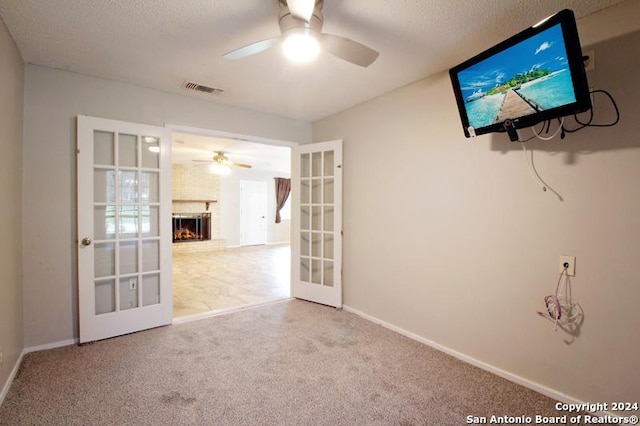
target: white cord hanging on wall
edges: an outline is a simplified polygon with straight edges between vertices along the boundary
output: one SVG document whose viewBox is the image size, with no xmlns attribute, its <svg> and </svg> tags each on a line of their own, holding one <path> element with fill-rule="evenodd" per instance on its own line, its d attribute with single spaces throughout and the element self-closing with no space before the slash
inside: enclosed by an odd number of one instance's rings
<svg viewBox="0 0 640 426">
<path fill-rule="evenodd" d="M 581 306 L 577 303 L 573 303 L 571 295 L 571 290 L 569 278 L 567 271 L 569 265 L 565 263 L 563 271 L 560 274 L 558 280 L 555 293 L 544 298 L 546 308 L 546 312 L 537 311 L 539 315 L 553 322 L 557 331 L 558 327 L 570 332 L 583 322 L 583 312 Z"/>
<path fill-rule="evenodd" d="M 551 136 L 543 136 L 541 134 L 545 127 L 549 130 L 551 123 L 550 121 L 544 122 L 541 130 L 537 132 L 535 126 L 530 127 L 535 135 L 525 140 L 520 140 L 519 139 L 527 166 L 532 176 L 540 184 L 542 191 L 546 192 L 548 189 L 555 194 L 561 202 L 563 199 L 561 195 L 547 184 L 540 176 L 537 171 L 533 161 L 533 149 L 531 150 L 529 155 L 525 146 L 525 143 L 532 139 L 537 138 L 541 140 L 547 141 L 551 140 L 561 132 L 564 122 L 564 117 L 559 120 L 559 126 Z"/>
</svg>

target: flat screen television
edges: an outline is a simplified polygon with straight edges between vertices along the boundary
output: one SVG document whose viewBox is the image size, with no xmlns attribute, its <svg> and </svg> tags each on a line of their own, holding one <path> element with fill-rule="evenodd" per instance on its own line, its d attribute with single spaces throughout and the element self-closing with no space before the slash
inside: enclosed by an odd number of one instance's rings
<svg viewBox="0 0 640 426">
<path fill-rule="evenodd" d="M 574 14 L 571 10 L 565 9 L 455 67 L 449 71 L 464 131 L 466 137 L 495 132 L 508 131 L 512 141 L 517 139 L 516 129 L 528 127 L 544 121 L 586 111 L 592 106 Z"/>
</svg>

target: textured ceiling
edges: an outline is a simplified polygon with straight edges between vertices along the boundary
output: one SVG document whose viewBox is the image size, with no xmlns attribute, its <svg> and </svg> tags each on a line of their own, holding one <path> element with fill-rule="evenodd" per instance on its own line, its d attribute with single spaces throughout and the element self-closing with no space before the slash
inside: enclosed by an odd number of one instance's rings
<svg viewBox="0 0 640 426">
<path fill-rule="evenodd" d="M 193 160 L 210 160 L 214 157 L 216 152 L 221 151 L 232 161 L 252 165 L 252 170 L 264 172 L 282 173 L 286 175 L 290 173 L 291 155 L 291 147 L 277 146 L 240 140 L 198 135 L 185 133 L 173 132 L 172 160 L 173 164 L 180 164 L 193 167 L 204 164 L 195 162 Z"/>
<path fill-rule="evenodd" d="M 16 42 L 26 62 L 130 83 L 311 122 L 422 78 L 447 69 L 563 8 L 572 8 L 579 18 L 622 1 L 614 0 L 325 0 L 323 32 L 345 36 L 380 51 L 379 59 L 368 68 L 361 68 L 324 53 L 313 64 L 297 65 L 287 63 L 277 48 L 237 61 L 228 61 L 221 58 L 224 53 L 249 43 L 278 35 L 278 0 L 0 0 L 0 14 Z M 186 79 L 225 90 L 223 94 L 215 96 L 189 92 L 180 87 Z"/>
</svg>

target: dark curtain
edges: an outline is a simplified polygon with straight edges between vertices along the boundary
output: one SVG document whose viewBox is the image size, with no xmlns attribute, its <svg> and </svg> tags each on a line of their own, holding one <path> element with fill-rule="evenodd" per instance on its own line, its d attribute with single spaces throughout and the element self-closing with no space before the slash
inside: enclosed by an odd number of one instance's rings
<svg viewBox="0 0 640 426">
<path fill-rule="evenodd" d="M 280 212 L 287 200 L 289 196 L 291 189 L 291 178 L 285 178 L 275 177 L 276 203 L 276 212 L 275 223 L 280 223 L 281 219 Z"/>
</svg>

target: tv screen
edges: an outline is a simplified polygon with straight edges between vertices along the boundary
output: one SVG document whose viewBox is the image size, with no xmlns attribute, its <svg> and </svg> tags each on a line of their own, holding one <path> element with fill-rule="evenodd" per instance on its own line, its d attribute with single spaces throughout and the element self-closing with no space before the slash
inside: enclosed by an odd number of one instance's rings
<svg viewBox="0 0 640 426">
<path fill-rule="evenodd" d="M 528 127 L 547 120 L 585 111 L 591 107 L 590 97 L 574 15 L 571 10 L 563 10 L 541 23 L 518 34 L 453 68 L 449 71 L 464 131 L 466 137 L 494 132 L 504 132 L 510 126 L 514 129 Z"/>
</svg>

